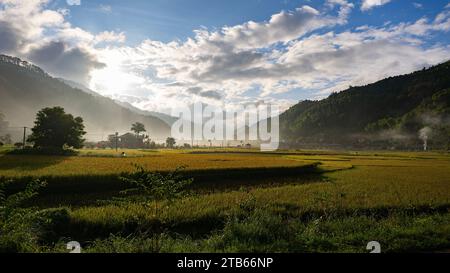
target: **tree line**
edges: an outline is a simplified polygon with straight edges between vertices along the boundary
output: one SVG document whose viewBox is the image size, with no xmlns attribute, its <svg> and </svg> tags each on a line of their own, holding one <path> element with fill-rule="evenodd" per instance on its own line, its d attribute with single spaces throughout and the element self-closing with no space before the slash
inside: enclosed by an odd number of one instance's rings
<svg viewBox="0 0 450 273">
<path fill-rule="evenodd" d="M 15 143 L 17 148 L 25 148 L 29 150 L 50 151 L 60 151 L 83 148 L 86 144 L 86 140 L 84 137 L 86 134 L 83 117 L 75 117 L 71 114 L 65 112 L 64 108 L 57 106 L 44 108 L 37 113 L 33 128 L 31 128 L 31 134 L 26 138 L 26 143 Z M 134 134 L 128 133 L 120 136 L 116 133 L 109 136 L 108 141 L 104 143 L 100 142 L 96 147 L 105 148 L 107 146 L 111 148 L 157 148 L 156 144 L 152 141 L 148 135 L 141 134 L 147 132 L 144 123 L 136 122 L 132 124 L 130 129 Z M 6 131 L 9 124 L 6 121 L 4 115 L 0 113 L 0 133 Z M 9 134 L 0 137 L 0 146 L 13 143 Z M 172 148 L 176 145 L 175 138 L 167 137 L 165 147 Z M 26 146 L 27 143 L 31 144 L 31 146 Z"/>
</svg>

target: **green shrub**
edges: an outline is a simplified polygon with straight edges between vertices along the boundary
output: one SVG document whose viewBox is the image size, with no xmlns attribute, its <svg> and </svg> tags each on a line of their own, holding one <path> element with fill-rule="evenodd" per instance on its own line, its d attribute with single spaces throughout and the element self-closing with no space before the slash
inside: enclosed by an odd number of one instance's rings
<svg viewBox="0 0 450 273">
<path fill-rule="evenodd" d="M 70 227 L 70 214 L 68 208 L 56 208 L 54 209 L 48 209 L 37 212 L 35 216 L 34 226 L 38 232 L 39 243 L 48 245 L 53 244 L 59 241 L 64 235 L 68 235 Z"/>
<path fill-rule="evenodd" d="M 45 182 L 38 180 L 34 180 L 26 185 L 25 190 L 8 196 L 6 196 L 4 189 L 8 183 L 14 183 L 14 181 L 5 182 L 0 184 L 0 252 L 36 252 L 39 247 L 37 243 L 39 233 L 36 226 L 34 226 L 36 215 L 35 211 L 31 208 L 21 208 L 22 203 L 36 195 L 37 195 L 39 189 L 45 186 Z"/>
<path fill-rule="evenodd" d="M 120 177 L 120 180 L 135 187 L 121 192 L 125 194 L 132 192 L 136 192 L 144 195 L 148 198 L 155 201 L 154 211 L 157 217 L 159 214 L 158 202 L 164 200 L 168 201 L 170 203 L 179 198 L 185 196 L 187 187 L 193 182 L 193 178 L 184 178 L 180 171 L 184 167 L 179 167 L 174 171 L 167 174 L 163 174 L 156 172 L 146 170 L 144 167 L 138 165 L 134 165 L 136 169 L 133 173 L 130 173 Z"/>
</svg>

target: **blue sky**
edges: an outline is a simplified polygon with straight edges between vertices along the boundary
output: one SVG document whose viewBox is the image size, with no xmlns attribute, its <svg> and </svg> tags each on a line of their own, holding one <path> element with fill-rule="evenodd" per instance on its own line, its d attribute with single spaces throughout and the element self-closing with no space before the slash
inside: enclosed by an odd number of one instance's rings
<svg viewBox="0 0 450 273">
<path fill-rule="evenodd" d="M 126 31 L 129 44 L 136 44 L 147 38 L 167 42 L 178 39 L 183 40 L 193 35 L 193 30 L 198 29 L 202 26 L 212 29 L 241 24 L 251 20 L 256 21 L 266 21 L 271 15 L 284 10 L 293 10 L 299 6 L 306 5 L 319 9 L 326 1 L 302 0 L 218 0 L 137 0 L 126 1 L 120 0 L 83 0 L 81 5 L 71 7 L 70 23 L 93 32 L 99 32 L 105 29 L 113 29 Z M 406 22 L 412 22 L 424 16 L 435 17 L 449 1 L 443 0 L 426 1 L 422 0 L 413 1 L 409 0 L 394 0 L 385 5 L 374 8 L 367 12 L 355 9 L 351 15 L 348 25 L 337 28 L 337 30 L 360 26 L 365 24 L 379 26 L 389 21 L 393 23 Z M 55 6 L 61 8 L 68 7 L 65 0 L 55 1 Z M 448 36 L 437 35 L 437 38 L 448 41 Z M 110 7 L 112 11 L 105 11 L 100 7 Z M 420 8 L 416 7 L 414 3 L 421 4 Z M 361 1 L 353 1 L 356 5 Z"/>
<path fill-rule="evenodd" d="M 244 0 L 134 0 L 26 0 L 0 0 L 0 53 L 17 56 L 37 64 L 53 76 L 66 78 L 83 84 L 100 94 L 130 103 L 142 109 L 169 113 L 172 108 L 200 101 L 219 106 L 232 106 L 260 101 L 278 104 L 283 110 L 304 99 L 319 99 L 352 86 L 364 85 L 391 76 L 408 73 L 450 59 L 450 0 L 354 0 Z"/>
</svg>

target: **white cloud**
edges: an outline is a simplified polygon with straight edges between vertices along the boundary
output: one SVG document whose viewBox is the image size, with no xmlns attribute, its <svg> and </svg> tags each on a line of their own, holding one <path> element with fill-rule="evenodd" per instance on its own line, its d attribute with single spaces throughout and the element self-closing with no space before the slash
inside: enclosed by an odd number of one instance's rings
<svg viewBox="0 0 450 273">
<path fill-rule="evenodd" d="M 225 100 L 239 100 L 245 97 L 245 93 L 256 86 L 260 89 L 259 97 L 267 99 L 274 95 L 291 91 L 295 89 L 308 89 L 317 90 L 317 96 L 324 96 L 332 91 L 339 91 L 351 85 L 366 84 L 390 76 L 409 72 L 445 60 L 450 52 L 448 47 L 435 47 L 431 49 L 421 48 L 422 38 L 434 31 L 448 31 L 446 24 L 448 17 L 431 21 L 423 18 L 413 23 L 393 25 L 376 28 L 366 26 L 355 31 L 347 31 L 339 33 L 329 32 L 324 34 L 283 41 L 287 46 L 282 50 L 274 49 L 259 51 L 260 44 L 246 43 L 244 47 L 241 43 L 230 43 L 227 36 L 202 30 L 202 34 L 184 43 L 177 42 L 165 43 L 147 40 L 135 49 L 128 49 L 135 54 L 136 59 L 130 62 L 140 63 L 139 69 L 143 71 L 152 70 L 155 79 L 178 84 L 161 87 L 161 83 L 148 83 L 151 89 L 171 97 L 175 94 L 181 97 L 187 94 L 196 95 L 202 90 L 219 90 Z"/>
<path fill-rule="evenodd" d="M 65 8 L 61 8 L 56 11 L 58 12 L 64 16 L 66 16 L 70 15 L 70 10 Z"/>
<path fill-rule="evenodd" d="M 384 5 L 390 2 L 392 0 L 362 0 L 361 10 L 364 11 L 370 10 L 371 9 L 375 7 Z"/>
<path fill-rule="evenodd" d="M 116 42 L 123 43 L 126 41 L 126 37 L 124 33 L 124 32 L 117 33 L 113 31 L 105 31 L 100 33 L 95 36 L 95 41 L 99 43 L 104 42 Z"/>
<path fill-rule="evenodd" d="M 0 28 L 4 29 L 4 34 L 3 38 L 10 43 L 5 43 L 1 43 L 0 48 L 4 51 L 16 51 L 23 52 L 42 37 L 45 29 L 52 28 L 64 27 L 64 14 L 55 10 L 41 9 L 49 1 L 41 0 L 31 0 L 27 1 L 13 0 L 0 0 L 0 3 L 4 4 L 5 8 L 0 13 Z M 4 48 L 6 44 L 7 49 Z"/>
<path fill-rule="evenodd" d="M 112 11 L 112 7 L 110 5 L 106 5 L 102 4 L 100 5 L 99 6 L 99 10 L 104 13 L 111 13 Z"/>
<path fill-rule="evenodd" d="M 81 0 L 66 0 L 66 3 L 71 6 L 77 6 L 81 5 Z"/>
<path fill-rule="evenodd" d="M 422 9 L 423 8 L 423 4 L 415 2 L 413 2 L 413 6 L 418 9 Z"/>
<path fill-rule="evenodd" d="M 331 27 L 340 23 L 343 18 L 327 16 L 323 16 L 319 11 L 309 6 L 303 6 L 292 11 L 285 11 L 272 15 L 269 21 L 265 22 L 258 22 L 250 21 L 244 24 L 231 27 L 223 27 L 220 31 L 210 32 L 204 29 L 196 31 L 196 40 L 200 43 L 209 43 L 212 47 L 220 44 L 224 46 L 231 45 L 235 47 L 246 48 L 262 48 L 278 42 L 286 42 L 300 37 L 317 29 L 325 27 Z"/>
<path fill-rule="evenodd" d="M 41 66 L 51 74 L 88 84 L 90 80 L 90 75 L 93 70 L 101 68 L 105 65 L 98 61 L 97 50 L 97 44 L 124 42 L 126 38 L 123 32 L 118 33 L 111 31 L 106 31 L 96 34 L 91 33 L 78 27 L 73 27 L 65 18 L 70 12 L 66 9 L 53 10 L 48 8 L 49 0 L 30 0 L 26 1 L 16 0 L 0 0 L 0 4 L 5 5 L 0 11 L 0 31 L 2 38 L 0 42 L 0 52 L 24 58 L 32 61 Z"/>
<path fill-rule="evenodd" d="M 347 0 L 327 0 L 321 10 L 304 5 L 292 11 L 285 11 L 274 14 L 267 21 L 255 22 L 251 21 L 240 25 L 223 27 L 217 30 L 200 29 L 195 31 L 195 35 L 185 41 L 162 42 L 148 39 L 135 46 L 127 46 L 125 33 L 118 31 L 106 31 L 95 33 L 73 26 L 65 19 L 67 13 L 61 10 L 55 11 L 47 8 L 48 0 L 0 0 L 6 7 L 0 11 L 0 51 L 34 61 L 52 74 L 89 84 L 91 88 L 109 96 L 122 99 L 144 109 L 164 111 L 181 104 L 199 101 L 226 106 L 253 101 L 279 102 L 284 109 L 296 101 L 292 99 L 282 99 L 285 93 L 301 92 L 308 91 L 311 98 L 321 98 L 333 91 L 340 91 L 351 85 L 366 84 L 390 76 L 405 73 L 444 61 L 450 56 L 450 45 L 426 45 L 427 38 L 435 34 L 446 34 L 450 29 L 450 10 L 444 10 L 434 18 L 423 17 L 412 23 L 391 23 L 378 27 L 366 25 L 336 32 L 332 27 L 345 25 L 354 6 Z"/>
</svg>

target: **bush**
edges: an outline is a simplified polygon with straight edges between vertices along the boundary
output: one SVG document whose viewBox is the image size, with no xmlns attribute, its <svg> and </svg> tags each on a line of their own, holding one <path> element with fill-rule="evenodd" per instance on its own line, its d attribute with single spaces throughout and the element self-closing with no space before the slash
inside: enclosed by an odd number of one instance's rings
<svg viewBox="0 0 450 273">
<path fill-rule="evenodd" d="M 33 220 L 32 214 L 25 211 L 17 212 L 14 215 L 10 216 L 6 222 L 1 223 L 0 232 L 0 253 L 14 253 L 33 252 L 37 252 L 39 248 L 36 238 L 34 228 L 32 224 Z"/>
<path fill-rule="evenodd" d="M 53 244 L 59 241 L 61 237 L 62 237 L 68 233 L 70 226 L 70 214 L 68 209 L 64 208 L 58 208 L 54 209 L 48 209 L 37 212 L 36 215 L 35 226 L 39 233 L 38 238 L 39 242 L 43 244 Z"/>
<path fill-rule="evenodd" d="M 187 187 L 193 182 L 193 178 L 184 178 L 179 171 L 184 167 L 179 167 L 174 171 L 166 175 L 156 172 L 146 170 L 141 166 L 135 165 L 135 172 L 120 177 L 121 181 L 136 187 L 125 191 L 122 193 L 134 192 L 138 192 L 146 195 L 154 200 L 165 200 L 172 201 L 185 195 Z"/>
<path fill-rule="evenodd" d="M 37 195 L 39 189 L 45 186 L 45 182 L 39 180 L 35 180 L 27 184 L 25 190 L 8 196 L 6 196 L 4 188 L 9 184 L 14 183 L 12 180 L 0 184 L 0 252 L 34 252 L 38 249 L 37 238 L 37 231 L 34 225 L 36 217 L 35 210 L 21 207 L 23 202 Z"/>
<path fill-rule="evenodd" d="M 19 149 L 23 147 L 23 143 L 19 142 L 15 143 L 14 142 L 14 146 Z"/>
</svg>

